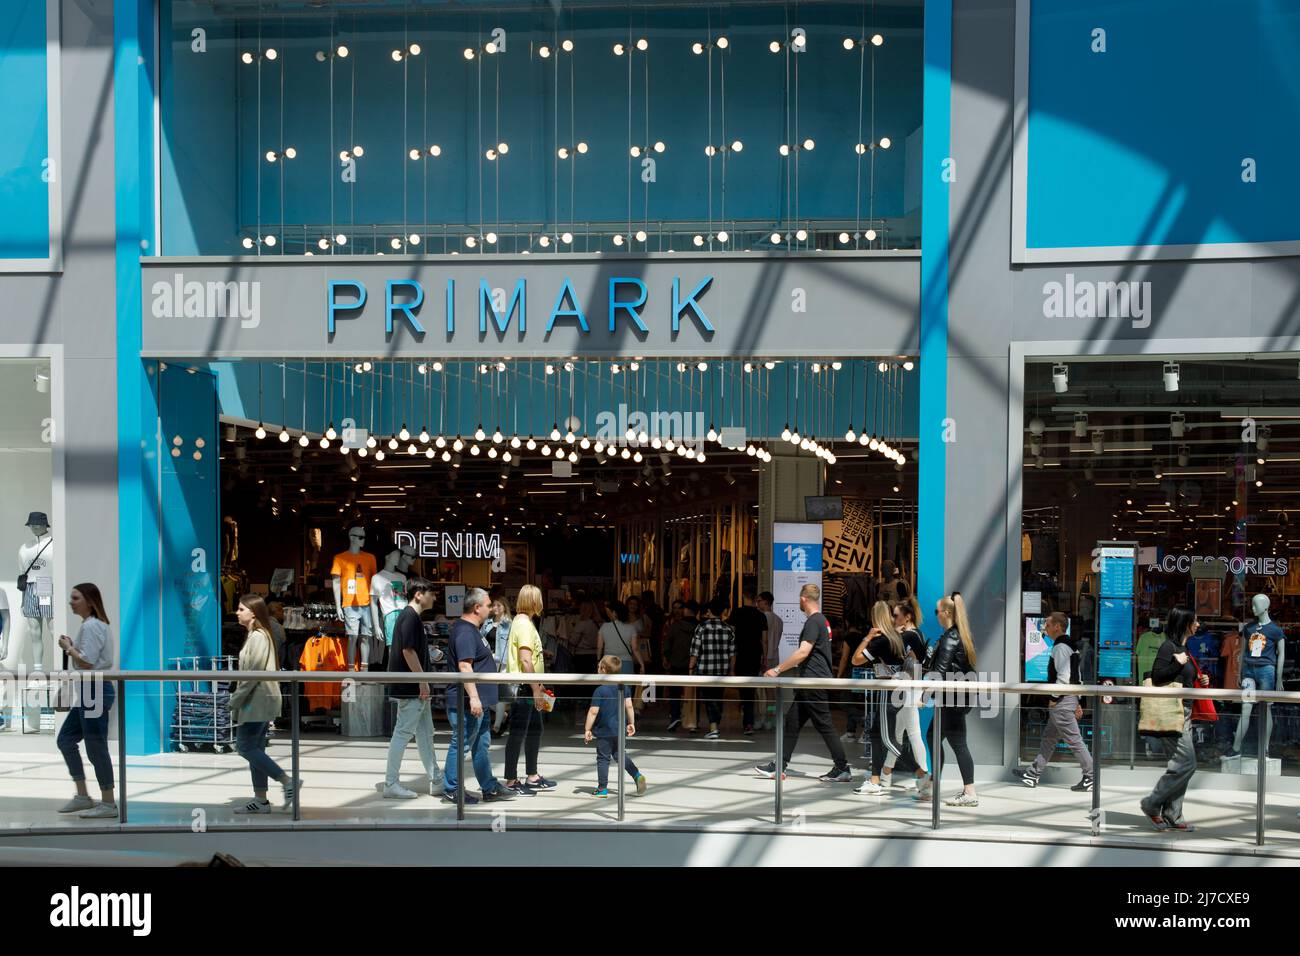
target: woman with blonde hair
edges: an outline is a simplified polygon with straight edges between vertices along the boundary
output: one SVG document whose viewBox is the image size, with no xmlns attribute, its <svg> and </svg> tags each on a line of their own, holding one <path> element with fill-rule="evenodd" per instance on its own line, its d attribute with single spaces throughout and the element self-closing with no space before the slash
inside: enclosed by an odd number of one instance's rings
<svg viewBox="0 0 1300 956">
<path fill-rule="evenodd" d="M 852 656 L 853 666 L 871 666 L 876 679 L 891 677 L 902 667 L 907 650 L 902 638 L 894 624 L 888 604 L 879 600 L 872 608 L 871 615 L 873 625 Z M 875 713 L 871 725 L 872 767 L 870 777 L 853 792 L 860 794 L 876 795 L 888 792 L 879 784 L 886 753 L 897 754 L 900 750 L 891 738 L 892 717 L 888 692 L 873 691 L 869 694 L 875 698 Z"/>
<path fill-rule="evenodd" d="M 959 591 L 936 602 L 935 614 L 944 633 L 929 651 L 924 665 L 925 673 L 935 673 L 940 680 L 965 678 L 976 667 L 976 654 L 965 604 Z M 941 778 L 942 766 L 942 743 L 946 740 L 957 759 L 963 782 L 963 791 L 945 801 L 945 805 L 957 807 L 978 807 L 978 800 L 974 786 L 974 762 L 967 743 L 965 719 L 970 707 L 962 691 L 945 692 L 940 713 L 940 747 L 932 756 L 935 768 L 932 778 L 921 785 L 916 796 L 921 801 L 933 800 L 933 782 Z"/>
<path fill-rule="evenodd" d="M 522 696 L 523 684 L 513 685 L 516 689 L 510 711 L 509 735 L 506 747 L 505 768 L 506 788 L 520 796 L 533 796 L 539 791 L 556 789 L 557 784 L 541 775 L 538 770 L 538 760 L 546 702 L 545 687 L 541 682 L 529 682 L 531 701 Z M 506 672 L 513 674 L 537 676 L 544 673 L 545 666 L 542 642 L 537 627 L 543 608 L 541 590 L 533 585 L 525 585 L 519 590 L 506 648 Z M 521 748 L 525 754 L 527 777 L 521 780 L 517 772 Z"/>
<path fill-rule="evenodd" d="M 236 750 L 249 763 L 255 797 L 234 811 L 241 814 L 271 813 L 271 805 L 267 797 L 268 781 L 274 779 L 282 784 L 286 809 L 292 807 L 295 792 L 301 788 L 302 781 L 293 779 L 266 754 L 268 723 L 280 714 L 282 704 L 279 683 L 274 680 L 240 681 L 230 696 L 229 707 L 232 721 L 236 726 Z M 260 596 L 249 594 L 240 599 L 236 617 L 248 632 L 240 651 L 238 666 L 239 671 L 275 671 L 279 669 L 267 606 Z"/>
<path fill-rule="evenodd" d="M 921 691 L 904 691 L 891 693 L 891 702 L 898 705 L 894 713 L 893 740 L 901 746 L 906 740 L 916 767 L 917 787 L 924 787 L 929 778 L 927 749 L 920 725 L 920 709 Z M 920 680 L 923 675 L 922 661 L 926 658 L 927 644 L 919 629 L 919 605 L 913 596 L 897 603 L 893 609 L 893 620 L 906 648 L 903 667 L 898 674 L 902 678 Z M 885 755 L 880 782 L 882 789 L 887 790 L 891 787 L 893 770 L 900 754 L 892 751 Z"/>
</svg>

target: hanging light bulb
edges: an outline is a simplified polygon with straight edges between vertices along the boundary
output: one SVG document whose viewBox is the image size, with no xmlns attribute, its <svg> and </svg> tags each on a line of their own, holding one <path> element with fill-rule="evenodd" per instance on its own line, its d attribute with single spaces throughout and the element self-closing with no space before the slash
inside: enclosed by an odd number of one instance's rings
<svg viewBox="0 0 1300 956">
<path fill-rule="evenodd" d="M 851 443 L 856 441 L 857 436 L 851 422 L 845 434 L 845 440 Z"/>
<path fill-rule="evenodd" d="M 299 436 L 298 442 L 299 446 L 305 448 L 310 444 L 310 440 L 305 432 Z"/>
<path fill-rule="evenodd" d="M 440 434 L 436 438 L 434 443 L 437 448 L 441 449 L 445 448 L 447 443 L 445 437 Z"/>
<path fill-rule="evenodd" d="M 399 436 L 402 441 L 408 441 L 410 438 L 410 433 L 407 428 L 405 423 L 403 423 L 399 432 Z"/>
<path fill-rule="evenodd" d="M 492 435 L 492 440 L 494 444 L 500 444 L 504 439 L 503 433 L 501 431 L 499 425 L 497 427 Z"/>
<path fill-rule="evenodd" d="M 576 436 L 571 427 L 566 432 L 564 438 L 565 442 L 571 445 L 576 441 Z"/>
<path fill-rule="evenodd" d="M 786 423 L 783 428 L 780 436 L 783 441 L 790 441 L 791 435 L 792 434 L 788 423 Z"/>
<path fill-rule="evenodd" d="M 455 439 L 452 445 L 453 452 L 459 453 L 464 449 L 464 443 L 459 434 Z"/>
<path fill-rule="evenodd" d="M 580 447 L 584 450 L 591 448 L 591 443 L 588 437 L 585 434 L 581 439 L 579 443 Z"/>
<path fill-rule="evenodd" d="M 712 442 L 718 440 L 718 434 L 712 422 L 710 424 L 709 428 L 706 434 L 706 439 Z"/>
<path fill-rule="evenodd" d="M 288 443 L 291 437 L 287 428 L 284 428 L 279 434 L 279 441 L 282 443 Z"/>
<path fill-rule="evenodd" d="M 525 447 L 530 451 L 536 450 L 537 446 L 536 440 L 530 435 L 525 444 Z"/>
<path fill-rule="evenodd" d="M 470 447 L 470 453 L 474 456 L 478 456 L 481 452 L 481 450 L 477 444 L 472 444 Z"/>
<path fill-rule="evenodd" d="M 550 445 L 543 443 L 541 449 L 541 453 L 545 456 L 549 457 L 551 453 Z"/>
<path fill-rule="evenodd" d="M 263 424 L 260 421 L 254 433 L 258 439 L 265 439 L 267 433 Z"/>
<path fill-rule="evenodd" d="M 417 446 L 413 442 L 407 446 L 406 452 L 409 456 L 413 456 L 417 454 L 418 450 Z"/>
<path fill-rule="evenodd" d="M 488 458 L 494 459 L 498 457 L 498 451 L 497 446 L 493 445 L 488 448 Z"/>
<path fill-rule="evenodd" d="M 369 435 L 366 440 L 366 448 L 373 449 L 377 447 L 378 443 L 377 439 L 373 435 Z"/>
<path fill-rule="evenodd" d="M 327 451 L 330 443 L 328 438 L 322 437 L 319 441 L 319 447 Z"/>
<path fill-rule="evenodd" d="M 476 428 L 473 436 L 476 441 L 482 441 L 487 437 L 481 423 Z"/>
<path fill-rule="evenodd" d="M 510 446 L 514 449 L 519 449 L 522 444 L 521 440 L 517 435 L 510 438 Z"/>
<path fill-rule="evenodd" d="M 396 450 L 398 447 L 398 441 L 396 437 L 391 437 L 387 443 L 390 450 Z"/>
</svg>

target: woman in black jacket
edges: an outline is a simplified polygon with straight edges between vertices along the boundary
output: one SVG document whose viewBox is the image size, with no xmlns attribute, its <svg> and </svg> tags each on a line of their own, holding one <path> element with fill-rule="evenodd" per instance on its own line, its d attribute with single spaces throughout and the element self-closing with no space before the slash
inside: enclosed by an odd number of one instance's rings
<svg viewBox="0 0 1300 956">
<path fill-rule="evenodd" d="M 1168 758 L 1166 771 L 1158 780 L 1153 791 L 1139 803 L 1143 813 L 1157 830 L 1194 831 L 1194 827 L 1183 819 L 1183 798 L 1196 768 L 1196 758 L 1191 729 L 1191 701 L 1183 700 L 1183 728 L 1181 733 L 1149 735 Z M 1193 611 L 1178 607 L 1171 610 L 1165 628 L 1166 639 L 1159 649 L 1151 670 L 1152 686 L 1165 686 L 1176 682 L 1185 687 L 1208 686 L 1208 678 L 1202 676 L 1198 682 L 1196 670 L 1186 647 L 1186 640 L 1198 630 L 1199 624 Z"/>
<path fill-rule="evenodd" d="M 926 674 L 937 674 L 939 679 L 963 679 L 976 667 L 976 655 L 965 605 L 959 591 L 939 600 L 936 605 L 936 616 L 944 633 L 929 651 L 924 666 Z M 978 807 L 978 800 L 974 786 L 974 762 L 967 743 L 965 720 L 970 707 L 963 692 L 952 691 L 944 693 L 940 715 L 941 745 L 938 752 L 932 755 L 935 766 L 933 777 L 923 782 L 918 789 L 916 800 L 927 801 L 933 799 L 932 791 L 933 781 L 941 778 L 942 762 L 942 741 L 947 741 L 957 759 L 963 782 L 963 791 L 945 801 L 945 805 L 959 807 Z"/>
</svg>

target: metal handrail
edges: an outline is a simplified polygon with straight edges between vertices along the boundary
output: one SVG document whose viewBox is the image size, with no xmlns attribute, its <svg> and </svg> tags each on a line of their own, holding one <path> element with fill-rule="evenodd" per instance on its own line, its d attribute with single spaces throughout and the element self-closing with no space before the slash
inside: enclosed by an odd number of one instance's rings
<svg viewBox="0 0 1300 956">
<path fill-rule="evenodd" d="M 1045 696 L 1058 687 L 1068 687 L 1068 694 L 1080 697 L 1175 698 L 1257 703 L 1262 702 L 1300 704 L 1300 691 L 1151 687 L 1136 685 L 1064 685 L 949 679 L 760 677 L 711 675 L 540 673 L 535 675 L 501 672 L 467 674 L 460 672 L 298 671 L 102 670 L 20 672 L 0 670 L 0 682 L 11 679 L 39 682 L 96 679 L 130 682 L 175 682 L 182 673 L 185 681 L 207 682 L 270 681 L 281 683 L 425 683 L 444 685 L 467 683 L 513 684 L 523 681 L 560 685 L 623 684 L 637 686 L 703 686 L 838 690 L 994 691 L 1002 695 Z"/>
</svg>

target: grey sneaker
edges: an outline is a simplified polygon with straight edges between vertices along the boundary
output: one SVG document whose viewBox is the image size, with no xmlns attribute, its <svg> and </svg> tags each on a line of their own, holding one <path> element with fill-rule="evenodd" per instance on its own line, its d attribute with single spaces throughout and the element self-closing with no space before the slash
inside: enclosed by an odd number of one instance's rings
<svg viewBox="0 0 1300 956">
<path fill-rule="evenodd" d="M 386 785 L 383 792 L 383 797 L 387 799 L 406 800 L 417 799 L 419 795 L 416 792 L 405 787 L 399 783 Z"/>
<path fill-rule="evenodd" d="M 445 782 L 443 776 L 441 775 L 431 779 L 429 783 L 429 792 L 431 796 L 440 797 L 445 790 Z"/>
<path fill-rule="evenodd" d="M 93 807 L 82 811 L 78 813 L 78 817 L 84 819 L 119 819 L 119 811 L 118 806 L 114 803 L 96 802 Z"/>
<path fill-rule="evenodd" d="M 874 783 L 868 778 L 864 783 L 854 790 L 854 794 L 867 795 L 881 795 L 889 792 L 889 788 L 882 784 Z"/>
<path fill-rule="evenodd" d="M 946 806 L 957 807 L 979 807 L 978 799 L 976 795 L 967 793 L 963 791 L 944 801 Z"/>
<path fill-rule="evenodd" d="M 272 806 L 269 801 L 259 799 L 255 797 L 234 809 L 234 813 L 242 815 L 249 814 L 268 814 L 272 812 Z"/>
<path fill-rule="evenodd" d="M 70 813 L 88 810 L 96 806 L 96 801 L 88 796 L 76 795 L 57 811 L 60 813 Z"/>
</svg>

